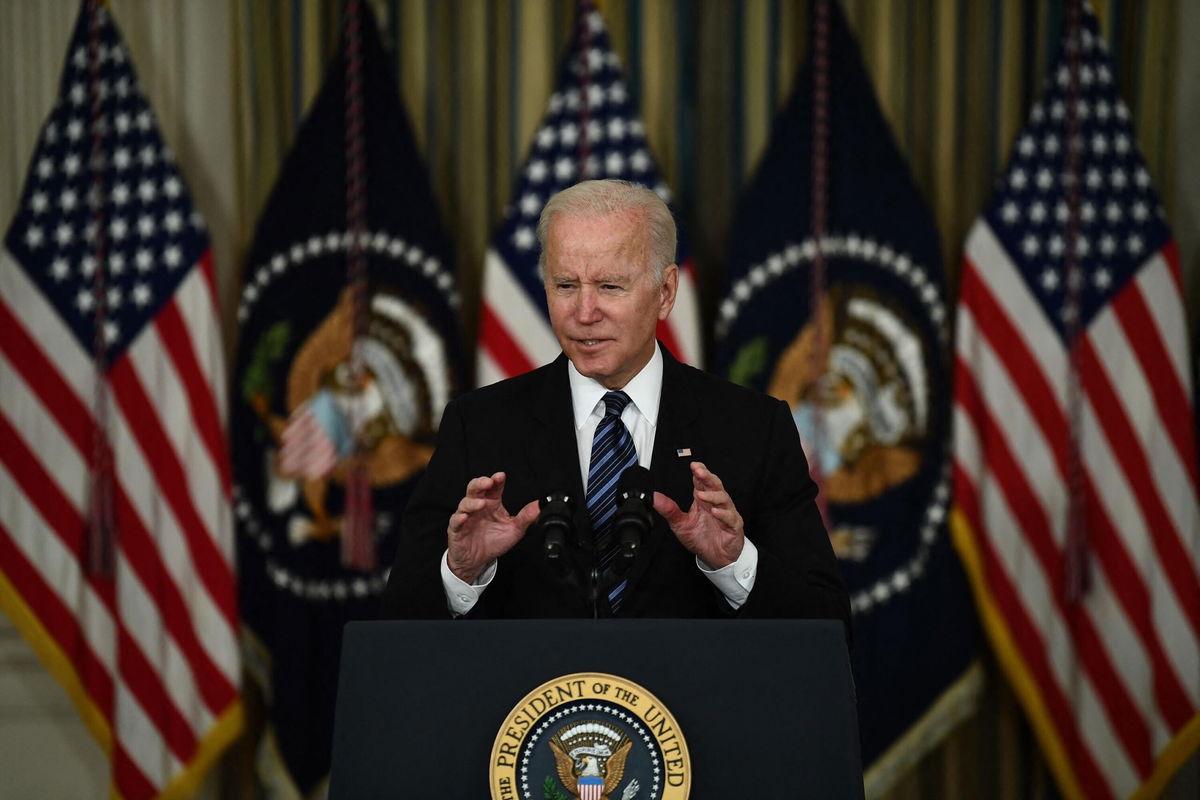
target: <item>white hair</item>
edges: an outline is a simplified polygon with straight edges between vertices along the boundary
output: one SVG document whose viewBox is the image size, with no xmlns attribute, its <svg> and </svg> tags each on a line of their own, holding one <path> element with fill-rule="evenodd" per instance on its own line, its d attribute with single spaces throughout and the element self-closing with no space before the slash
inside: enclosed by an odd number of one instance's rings
<svg viewBox="0 0 1200 800">
<path fill-rule="evenodd" d="M 651 275 L 656 286 L 662 286 L 666 267 L 675 262 L 677 239 L 676 225 L 671 211 L 657 194 L 645 186 L 626 181 L 608 179 L 582 181 L 553 195 L 542 209 L 536 232 L 540 248 L 539 270 L 544 276 L 547 236 L 552 217 L 561 214 L 596 217 L 626 212 L 641 215 L 647 233 Z"/>
</svg>

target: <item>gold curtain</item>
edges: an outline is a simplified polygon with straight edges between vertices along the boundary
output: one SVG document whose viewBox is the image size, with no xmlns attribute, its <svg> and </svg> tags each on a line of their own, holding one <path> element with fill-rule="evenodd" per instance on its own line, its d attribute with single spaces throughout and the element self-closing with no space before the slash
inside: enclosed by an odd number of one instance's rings
<svg viewBox="0 0 1200 800">
<path fill-rule="evenodd" d="M 735 203 L 767 143 L 773 114 L 786 98 L 805 51 L 809 0 L 600 0 L 600 7 L 642 114 L 652 150 L 675 193 L 686 236 L 697 259 L 704 312 L 711 312 L 721 287 L 724 254 Z M 886 117 L 940 228 L 947 269 L 953 280 L 965 230 L 984 207 L 1016 134 L 1038 92 L 1065 18 L 1063 3 L 1016 0 L 842 0 Z M 438 201 L 456 245 L 467 332 L 473 336 L 484 250 L 545 107 L 572 24 L 573 0 L 371 0 L 391 54 L 404 101 L 429 164 Z M 235 77 L 239 141 L 237 168 L 239 251 L 243 253 L 280 164 L 336 46 L 339 4 L 336 0 L 234 0 Z M 1117 66 L 1119 85 L 1134 114 L 1140 143 L 1170 219 L 1175 194 L 1172 168 L 1179 0 L 1098 0 L 1094 5 Z"/>
<path fill-rule="evenodd" d="M 805 52 L 809 0 L 598 0 L 644 121 L 650 146 L 677 198 L 684 235 L 697 259 L 705 320 L 713 317 L 735 203 L 765 148 L 776 109 L 785 101 Z M 1009 0 L 841 0 L 892 131 L 940 228 L 947 272 L 954 284 L 964 233 L 983 208 L 1041 84 L 1065 20 L 1064 3 Z M 484 251 L 542 115 L 573 20 L 573 0 L 370 0 L 392 54 L 401 94 L 430 167 L 437 200 L 456 244 L 467 334 L 473 339 Z M 237 180 L 240 252 L 247 247 L 253 226 L 305 109 L 324 78 L 325 66 L 336 47 L 339 4 L 333 0 L 233 0 L 239 144 Z M 1032 798 L 1057 795 L 1027 726 L 993 661 L 983 656 L 987 688 L 978 712 L 900 781 L 872 787 L 873 796 L 892 798 L 959 797 Z M 1169 219 L 1173 211 L 1179 0 L 1097 0 L 1093 4 L 1115 61 L 1120 90 L 1133 112 L 1138 138 Z"/>
</svg>

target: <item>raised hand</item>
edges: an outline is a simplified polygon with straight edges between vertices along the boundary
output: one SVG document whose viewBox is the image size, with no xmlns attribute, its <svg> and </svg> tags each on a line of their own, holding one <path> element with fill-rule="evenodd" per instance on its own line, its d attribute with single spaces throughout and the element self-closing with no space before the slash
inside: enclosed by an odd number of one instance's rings
<svg viewBox="0 0 1200 800">
<path fill-rule="evenodd" d="M 506 481 L 505 473 L 499 471 L 491 476 L 479 476 L 468 483 L 465 494 L 449 521 L 447 565 L 459 579 L 469 584 L 474 582 L 490 563 L 511 549 L 524 535 L 529 526 L 538 517 L 539 507 L 536 500 L 530 502 L 514 516 L 509 515 L 502 502 L 503 489 Z"/>
<path fill-rule="evenodd" d="M 700 559 L 709 569 L 719 569 L 735 561 L 741 554 L 744 544 L 744 528 L 742 519 L 719 477 L 709 471 L 702 462 L 690 462 L 693 481 L 693 501 L 689 511 L 683 512 L 674 500 L 658 492 L 654 492 L 654 508 L 665 520 L 682 545 Z"/>
</svg>

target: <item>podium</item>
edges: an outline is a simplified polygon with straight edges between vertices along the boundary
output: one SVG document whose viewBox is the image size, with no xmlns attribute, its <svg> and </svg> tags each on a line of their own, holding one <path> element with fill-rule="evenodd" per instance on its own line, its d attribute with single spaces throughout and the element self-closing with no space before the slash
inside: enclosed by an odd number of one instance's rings
<svg viewBox="0 0 1200 800">
<path fill-rule="evenodd" d="M 435 800 L 485 800 L 491 796 L 490 770 L 498 734 L 521 701 L 543 684 L 574 673 L 601 673 L 619 677 L 646 689 L 672 716 L 688 746 L 691 800 L 749 800 L 760 797 L 863 798 L 863 786 L 853 685 L 841 622 L 825 620 L 608 620 L 436 621 L 351 622 L 345 629 L 332 754 L 331 800 L 414 797 Z M 544 799 L 540 772 L 531 788 L 514 787 L 511 797 Z M 653 796 L 648 780 L 632 797 L 644 800 Z"/>
</svg>

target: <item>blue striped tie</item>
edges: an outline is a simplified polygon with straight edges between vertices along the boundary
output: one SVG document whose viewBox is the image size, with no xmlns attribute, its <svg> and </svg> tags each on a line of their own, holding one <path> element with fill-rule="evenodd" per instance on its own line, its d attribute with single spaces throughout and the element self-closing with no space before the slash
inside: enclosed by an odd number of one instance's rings
<svg viewBox="0 0 1200 800">
<path fill-rule="evenodd" d="M 615 542 L 610 541 L 616 509 L 617 484 L 622 473 L 629 467 L 637 464 L 637 454 L 630 434 L 620 416 L 630 399 L 624 392 L 610 391 L 602 397 L 606 407 L 606 413 L 597 426 L 593 440 L 586 495 L 586 507 L 591 518 L 595 545 L 600 552 L 600 567 L 607 568 L 616 557 L 618 550 Z M 619 608 L 626 581 L 622 580 L 609 594 L 610 605 L 614 615 Z"/>
</svg>

